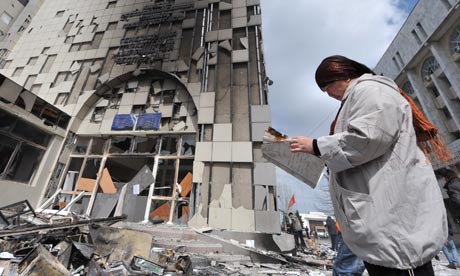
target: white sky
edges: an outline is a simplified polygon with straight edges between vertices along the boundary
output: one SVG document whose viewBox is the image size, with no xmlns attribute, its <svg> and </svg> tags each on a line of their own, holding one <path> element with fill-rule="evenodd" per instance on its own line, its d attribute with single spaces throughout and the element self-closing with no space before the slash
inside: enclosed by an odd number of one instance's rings
<svg viewBox="0 0 460 276">
<path fill-rule="evenodd" d="M 265 63 L 268 77 L 274 82 L 269 88 L 269 103 L 271 107 L 272 127 L 289 136 L 304 135 L 316 137 L 328 134 L 330 123 L 333 119 L 339 106 L 339 102 L 329 97 L 318 88 L 314 80 L 314 73 L 321 60 L 328 56 L 338 54 L 357 60 L 373 68 L 391 42 L 417 0 L 261 0 L 263 41 L 264 45 Z M 291 210 L 308 211 L 315 211 L 323 200 L 318 200 L 319 189 L 313 190 L 282 170 L 278 170 L 277 178 L 280 201 L 279 209 L 283 210 L 295 190 L 296 204 Z"/>
</svg>

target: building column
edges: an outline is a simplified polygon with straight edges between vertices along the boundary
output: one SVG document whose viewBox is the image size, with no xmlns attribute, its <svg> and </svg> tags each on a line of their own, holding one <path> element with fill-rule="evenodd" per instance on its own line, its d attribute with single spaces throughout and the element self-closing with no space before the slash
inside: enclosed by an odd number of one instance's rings
<svg viewBox="0 0 460 276">
<path fill-rule="evenodd" d="M 451 56 L 447 49 L 443 48 L 439 43 L 433 43 L 430 45 L 430 49 L 433 55 L 439 64 L 442 70 L 452 86 L 458 98 L 460 98 L 460 70 Z"/>
<path fill-rule="evenodd" d="M 414 93 L 416 94 L 421 106 L 424 113 L 431 122 L 436 126 L 447 141 L 451 141 L 453 138 L 446 126 L 444 122 L 444 115 L 435 105 L 435 98 L 430 99 L 429 92 L 424 85 L 421 76 L 412 69 L 406 71 L 408 79 L 414 89 Z"/>
<path fill-rule="evenodd" d="M 460 70 L 455 63 L 447 50 L 438 43 L 432 43 L 430 46 L 430 50 L 439 64 L 442 71 L 452 87 L 450 88 L 445 81 L 437 78 L 433 78 L 433 82 L 435 86 L 438 90 L 447 108 L 450 113 L 455 124 L 456 130 L 460 129 L 460 103 L 456 100 L 452 100 L 453 96 L 457 95 L 455 99 L 458 99 L 460 94 Z M 456 94 L 454 95 L 450 95 L 452 92 Z M 453 89 L 450 91 L 448 90 Z"/>
</svg>

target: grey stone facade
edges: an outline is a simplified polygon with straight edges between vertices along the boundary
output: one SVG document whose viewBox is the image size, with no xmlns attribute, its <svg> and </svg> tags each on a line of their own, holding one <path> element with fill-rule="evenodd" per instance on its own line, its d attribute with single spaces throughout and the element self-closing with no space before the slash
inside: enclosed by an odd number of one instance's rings
<svg viewBox="0 0 460 276">
<path fill-rule="evenodd" d="M 399 32 L 378 63 L 375 68 L 375 72 L 393 78 L 403 90 L 411 96 L 415 102 L 438 128 L 445 139 L 454 155 L 450 165 L 459 167 L 460 141 L 460 18 L 459 0 L 419 0 Z M 444 166 L 435 162 L 435 169 Z"/>
<path fill-rule="evenodd" d="M 170 0 L 159 1 L 143 0 L 41 0 L 28 3 L 34 8 L 31 23 L 13 43 L 3 44 L 8 49 L 2 73 L 38 96 L 72 116 L 66 135 L 60 139 L 60 151 L 52 158 L 45 160 L 53 169 L 37 171 L 37 175 L 47 175 L 47 187 L 29 200 L 36 205 L 60 187 L 63 200 L 68 203 L 84 190 L 84 197 L 73 207 L 77 212 L 94 215 L 98 206 L 112 196 L 101 189 L 108 183 L 117 189 L 117 197 L 123 192 L 124 203 L 119 199 L 114 213 L 128 208 L 127 212 L 138 214 L 131 219 L 136 221 L 160 218 L 168 222 L 246 231 L 279 232 L 280 226 L 276 205 L 275 167 L 262 157 L 261 149 L 263 133 L 270 124 L 270 109 L 268 104 L 261 29 L 261 13 L 259 0 L 208 0 L 200 1 Z M 152 171 L 155 183 L 139 183 L 141 189 L 131 182 L 145 165 Z M 0 202 L 7 204 L 19 198 L 5 198 L 0 195 Z M 188 172 L 193 173 L 191 186 L 186 185 Z M 106 181 L 109 173 L 112 184 Z"/>
</svg>

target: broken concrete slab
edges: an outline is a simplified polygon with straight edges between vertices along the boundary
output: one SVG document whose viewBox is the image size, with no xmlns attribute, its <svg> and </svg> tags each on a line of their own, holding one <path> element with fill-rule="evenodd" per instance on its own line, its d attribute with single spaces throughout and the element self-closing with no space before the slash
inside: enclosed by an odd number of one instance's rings
<svg viewBox="0 0 460 276">
<path fill-rule="evenodd" d="M 152 237 L 150 234 L 136 231 L 105 226 L 99 226 L 95 227 L 91 226 L 89 228 L 90 234 L 95 246 L 95 253 L 101 256 L 109 256 L 107 262 L 121 261 L 130 262 L 135 255 L 143 258 L 148 259 L 151 245 L 152 243 Z"/>
<path fill-rule="evenodd" d="M 279 249 L 281 252 L 285 252 L 292 251 L 294 248 L 295 250 L 295 243 L 293 235 L 282 232 L 282 233 L 273 235 L 273 240 L 279 248 Z"/>
</svg>

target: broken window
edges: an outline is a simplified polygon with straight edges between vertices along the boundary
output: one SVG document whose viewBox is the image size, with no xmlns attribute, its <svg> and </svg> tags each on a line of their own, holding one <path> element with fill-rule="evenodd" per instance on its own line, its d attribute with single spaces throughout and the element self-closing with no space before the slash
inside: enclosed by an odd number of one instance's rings
<svg viewBox="0 0 460 276">
<path fill-rule="evenodd" d="M 0 131 L 5 132 L 7 132 L 15 126 L 16 118 L 16 117 L 7 112 L 4 112 L 4 111 L 0 109 Z"/>
<path fill-rule="evenodd" d="M 97 175 L 101 162 L 101 158 L 87 158 L 86 162 L 85 163 L 84 169 L 81 177 L 91 179 L 96 179 Z"/>
<path fill-rule="evenodd" d="M 34 126 L 21 120 L 9 117 L 4 111 L 0 111 L 0 118 L 12 118 L 4 122 L 4 119 L 0 125 L 0 179 L 4 179 L 24 183 L 29 183 L 41 161 L 42 157 L 52 136 Z"/>
<path fill-rule="evenodd" d="M 162 91 L 161 99 L 161 103 L 165 104 L 169 104 L 173 103 L 174 98 L 175 94 L 175 90 L 169 90 L 165 91 Z"/>
<path fill-rule="evenodd" d="M 177 155 L 178 140 L 177 137 L 173 136 L 166 136 L 162 138 L 161 148 L 160 155 L 164 156 L 168 156 Z"/>
<path fill-rule="evenodd" d="M 170 204 L 168 201 L 164 200 L 153 200 L 152 203 L 150 210 L 150 214 L 149 216 L 152 221 L 154 221 L 158 222 L 162 221 L 164 222 L 169 221 L 170 213 Z"/>
<path fill-rule="evenodd" d="M 102 120 L 104 116 L 106 108 L 107 107 L 95 107 L 91 118 L 91 122 L 96 123 L 102 122 Z"/>
<path fill-rule="evenodd" d="M 184 136 L 182 137 L 181 148 L 181 155 L 190 156 L 195 154 L 196 140 L 196 136 L 194 135 L 190 135 L 188 136 Z"/>
<path fill-rule="evenodd" d="M 131 81 L 127 83 L 126 88 L 126 92 L 136 92 L 138 87 L 139 82 L 137 81 Z"/>
<path fill-rule="evenodd" d="M 79 136 L 76 141 L 75 146 L 72 152 L 72 153 L 77 154 L 85 154 L 87 150 L 90 139 L 89 137 L 85 137 Z"/>
<path fill-rule="evenodd" d="M 67 170 L 63 185 L 62 186 L 62 190 L 65 191 L 73 191 L 75 188 L 76 180 L 78 179 L 79 175 L 83 162 L 84 159 L 79 157 L 75 157 L 77 158 L 71 158 L 69 164 L 68 170 Z"/>
<path fill-rule="evenodd" d="M 195 135 L 170 135 L 166 136 L 156 135 L 154 136 L 113 136 L 108 140 L 106 147 L 104 137 L 77 137 L 74 150 L 70 157 L 70 164 L 68 168 L 65 181 L 61 179 L 62 183 L 66 183 L 67 197 L 74 196 L 82 190 L 93 193 L 94 200 L 89 207 L 92 215 L 97 216 L 101 215 L 99 208 L 104 210 L 104 217 L 116 215 L 112 205 L 114 197 L 118 197 L 104 191 L 103 186 L 109 184 L 119 193 L 124 186 L 126 191 L 121 212 L 128 215 L 128 221 L 144 221 L 145 209 L 149 205 L 151 210 L 150 218 L 161 212 L 161 219 L 169 221 L 169 213 L 173 214 L 173 221 L 177 223 L 184 223 L 188 222 L 190 192 L 192 188 L 192 179 L 191 174 L 193 170 Z M 98 190 L 94 190 L 97 175 L 101 170 L 106 173 L 100 178 Z M 88 206 L 88 199 L 82 199 L 79 211 L 84 212 Z M 86 150 L 88 145 L 97 145 L 98 151 Z M 147 197 L 152 187 L 152 198 Z M 176 201 L 171 212 L 172 199 Z M 178 156 L 178 145 L 182 146 Z M 105 165 L 104 169 L 100 168 L 101 164 Z M 159 155 L 160 143 L 162 151 Z M 66 198 L 66 203 L 71 198 Z M 107 200 L 107 206 L 103 204 Z"/>
<path fill-rule="evenodd" d="M 0 134 L 0 172 L 3 174 L 8 163 L 8 162 L 13 154 L 16 147 L 17 141 L 11 138 L 4 135 Z"/>
<path fill-rule="evenodd" d="M 115 93 L 117 94 L 112 94 L 109 100 L 109 107 L 112 108 L 118 108 L 122 97 L 122 93 Z"/>
<path fill-rule="evenodd" d="M 110 148 L 109 152 L 112 153 L 129 153 L 130 151 L 132 140 L 134 138 L 127 136 L 113 136 L 111 140 Z"/>
<path fill-rule="evenodd" d="M 92 141 L 91 149 L 90 154 L 97 155 L 102 155 L 104 152 L 105 144 L 106 140 L 103 138 L 93 138 Z"/>
<path fill-rule="evenodd" d="M 31 179 L 37 168 L 45 151 L 44 149 L 35 147 L 24 143 L 21 143 L 19 147 L 11 164 L 8 169 L 4 171 L 4 179 L 24 183 L 29 183 L 30 178 Z"/>
<path fill-rule="evenodd" d="M 30 142 L 44 147 L 47 146 L 51 138 L 51 136 L 46 134 L 46 133 L 34 126 L 24 121 L 20 120 L 19 119 L 11 132 L 14 135 Z"/>
<path fill-rule="evenodd" d="M 154 195 L 161 196 L 172 196 L 173 188 L 176 184 L 175 179 L 176 163 L 176 159 L 161 159 L 159 160 L 157 176 L 155 180 L 155 186 Z"/>
<path fill-rule="evenodd" d="M 132 106 L 132 110 L 131 113 L 137 115 L 143 114 L 145 111 L 145 105 L 136 105 Z"/>
<path fill-rule="evenodd" d="M 156 154 L 158 149 L 159 140 L 161 140 L 157 137 L 135 137 L 135 144 L 134 151 L 138 153 L 147 153 Z"/>
<path fill-rule="evenodd" d="M 154 161 L 154 157 L 130 156 L 115 156 L 107 158 L 106 162 L 105 167 L 109 171 L 113 181 L 117 187 L 118 186 L 117 182 L 121 185 L 128 183 L 144 166 L 151 168 L 153 168 Z M 148 191 L 145 192 L 148 193 Z"/>
</svg>

